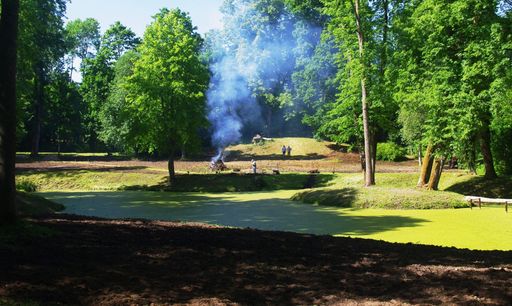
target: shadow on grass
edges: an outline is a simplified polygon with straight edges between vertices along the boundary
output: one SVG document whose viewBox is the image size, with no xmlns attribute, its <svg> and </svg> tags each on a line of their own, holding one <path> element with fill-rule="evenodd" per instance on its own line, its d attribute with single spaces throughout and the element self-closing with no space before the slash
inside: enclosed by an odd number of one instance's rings
<svg viewBox="0 0 512 306">
<path fill-rule="evenodd" d="M 239 150 L 229 150 L 227 155 L 228 161 L 249 161 L 255 158 L 259 160 L 284 160 L 282 161 L 289 160 L 320 160 L 328 157 L 325 155 L 321 155 L 316 153 L 312 153 L 304 155 L 294 155 L 288 156 L 284 156 L 281 154 L 267 154 L 263 155 L 259 154 L 255 155 L 256 154 L 249 154 Z"/>
<path fill-rule="evenodd" d="M 278 305 L 301 304 L 364 303 L 380 304 L 384 302 L 414 304 L 480 304 L 482 300 L 490 304 L 508 304 L 512 298 L 512 290 L 510 286 L 512 252 L 484 252 L 405 244 L 393 244 L 379 241 L 235 229 L 183 226 L 161 222 L 104 220 L 83 217 L 61 216 L 57 219 L 43 219 L 33 222 L 59 234 L 44 238 L 32 237 L 19 241 L 16 248 L 2 250 L 0 254 L 1 284 L 0 302 L 7 300 L 21 304 L 31 301 L 47 304 L 67 304 L 71 305 L 177 303 L 206 304 L 265 304 Z"/>
<path fill-rule="evenodd" d="M 232 173 L 220 173 L 218 174 L 187 174 L 177 175 L 175 183 L 170 187 L 165 180 L 156 185 L 149 186 L 145 185 L 124 186 L 119 189 L 122 190 L 168 191 L 183 192 L 230 192 L 253 191 L 290 190 L 295 190 L 307 188 L 323 187 L 328 186 L 335 176 L 331 174 L 317 174 L 313 175 L 296 173 L 289 173 L 277 175 Z"/>
<path fill-rule="evenodd" d="M 487 179 L 481 176 L 478 176 L 463 182 L 455 184 L 445 190 L 465 195 L 479 196 L 495 198 L 512 198 L 512 177 L 501 177 L 494 179 Z"/>
</svg>

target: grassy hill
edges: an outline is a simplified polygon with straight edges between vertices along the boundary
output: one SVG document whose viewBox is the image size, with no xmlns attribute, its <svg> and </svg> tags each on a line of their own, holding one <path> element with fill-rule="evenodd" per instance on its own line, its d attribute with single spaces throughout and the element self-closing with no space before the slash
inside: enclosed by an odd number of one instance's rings
<svg viewBox="0 0 512 306">
<path fill-rule="evenodd" d="M 327 157 L 335 152 L 335 144 L 331 142 L 320 141 L 310 138 L 302 138 L 288 137 L 286 138 L 275 138 L 272 140 L 257 144 L 240 144 L 226 148 L 226 153 L 232 158 L 246 158 L 255 157 L 260 159 L 269 158 L 277 158 L 282 156 L 281 149 L 283 145 L 292 147 L 291 157 L 295 159 L 314 159 Z"/>
</svg>

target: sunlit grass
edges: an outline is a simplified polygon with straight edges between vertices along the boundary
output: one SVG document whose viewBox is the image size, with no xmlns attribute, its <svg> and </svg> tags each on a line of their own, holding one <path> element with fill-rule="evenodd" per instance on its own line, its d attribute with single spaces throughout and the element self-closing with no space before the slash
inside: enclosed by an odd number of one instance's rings
<svg viewBox="0 0 512 306">
<path fill-rule="evenodd" d="M 116 190 L 124 186 L 145 185 L 157 185 L 166 179 L 165 174 L 153 173 L 143 173 L 119 171 L 72 170 L 60 170 L 58 171 L 36 172 L 25 172 L 17 175 L 17 179 L 31 182 L 37 186 L 37 190 L 42 191 L 48 191 L 95 190 Z"/>
<path fill-rule="evenodd" d="M 488 206 L 481 209 L 469 209 L 411 210 L 405 210 L 395 211 L 379 209 L 367 209 L 361 210 L 341 209 L 335 210 L 346 217 L 355 216 L 359 218 L 397 216 L 423 220 L 412 227 L 403 227 L 391 228 L 385 231 L 363 235 L 356 233 L 338 233 L 338 235 L 347 235 L 388 241 L 393 242 L 424 244 L 486 250 L 512 250 L 512 214 L 507 214 L 501 206 Z"/>
<path fill-rule="evenodd" d="M 330 187 L 310 190 L 300 192 L 293 196 L 294 200 L 312 204 L 316 204 L 326 206 L 343 207 L 366 208 L 412 209 L 453 208 L 468 207 L 468 203 L 463 200 L 463 192 L 458 193 L 445 190 L 435 191 L 431 191 L 415 187 L 417 182 L 418 177 L 418 173 L 380 173 L 376 174 L 377 185 L 370 187 L 363 187 L 364 183 L 362 174 L 355 174 L 349 173 L 347 174 L 338 174 Z M 443 174 L 441 188 L 446 189 L 462 182 L 467 182 L 475 178 L 473 176 L 457 172 L 451 172 Z"/>
<path fill-rule="evenodd" d="M 289 137 L 287 138 L 276 138 L 271 141 L 267 141 L 262 144 L 241 144 L 229 147 L 225 150 L 239 152 L 246 155 L 252 155 L 257 158 L 261 156 L 275 155 L 279 156 L 282 154 L 281 149 L 283 145 L 292 147 L 291 156 L 326 156 L 332 152 L 332 149 L 327 146 L 334 144 L 330 142 L 320 141 L 311 138 Z"/>
</svg>

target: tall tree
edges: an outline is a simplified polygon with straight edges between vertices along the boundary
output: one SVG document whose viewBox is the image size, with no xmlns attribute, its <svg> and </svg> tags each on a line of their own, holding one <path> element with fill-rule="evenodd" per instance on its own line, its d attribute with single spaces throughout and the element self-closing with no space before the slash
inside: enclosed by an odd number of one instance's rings
<svg viewBox="0 0 512 306">
<path fill-rule="evenodd" d="M 100 35 L 99 28 L 100 30 L 99 22 L 91 17 L 84 20 L 79 19 L 73 20 L 67 23 L 65 29 L 65 35 L 69 50 L 68 61 L 70 79 L 72 79 L 72 75 L 75 70 L 74 65 L 75 59 L 78 58 L 83 63 L 84 60 L 88 58 L 92 58 L 97 52 L 100 46 Z"/>
<path fill-rule="evenodd" d="M 136 51 L 131 50 L 122 55 L 115 64 L 115 76 L 108 99 L 101 109 L 100 116 L 101 126 L 100 139 L 110 148 L 125 152 L 138 150 L 137 143 L 130 143 L 130 139 L 129 134 L 133 133 L 133 120 L 130 119 L 130 114 L 126 98 L 128 93 L 127 86 L 127 80 L 132 76 L 134 63 L 138 59 L 139 55 Z"/>
<path fill-rule="evenodd" d="M 24 101 L 27 105 L 27 111 L 30 115 L 29 126 L 29 134 L 31 145 L 31 155 L 38 155 L 43 124 L 45 117 L 45 105 L 48 99 L 45 92 L 49 81 L 49 75 L 59 63 L 66 51 L 66 45 L 64 41 L 64 33 L 63 18 L 66 7 L 66 0 L 22 0 L 20 10 L 19 60 L 20 64 L 18 80 L 20 87 L 25 92 L 20 92 L 19 97 L 20 104 Z"/>
<path fill-rule="evenodd" d="M 98 135 L 101 131 L 100 116 L 110 94 L 115 75 L 114 66 L 119 57 L 127 50 L 133 49 L 139 42 L 134 32 L 117 21 L 107 29 L 101 39 L 99 50 L 95 56 L 84 60 L 82 67 L 82 76 L 83 78 L 80 89 L 86 103 L 88 107 L 88 111 L 85 117 L 87 132 L 87 140 L 90 150 L 97 151 L 102 144 L 98 142 Z"/>
<path fill-rule="evenodd" d="M 192 23 L 190 17 L 179 9 L 169 10 L 163 9 L 154 17 L 154 21 L 146 30 L 142 43 L 138 49 L 140 56 L 135 63 L 133 75 L 128 81 L 128 94 L 127 99 L 138 126 L 135 130 L 136 134 L 131 136 L 143 147 L 150 152 L 157 151 L 168 156 L 169 183 L 173 182 L 175 178 L 174 161 L 176 153 L 190 137 L 197 137 L 198 129 L 206 124 L 205 111 L 205 94 L 209 80 L 209 73 L 207 68 L 200 58 L 200 50 L 203 42 Z"/>
<path fill-rule="evenodd" d="M 0 197 L 1 201 L 0 208 L 0 223 L 12 222 L 16 217 L 15 161 L 16 145 L 16 77 L 17 43 L 19 4 L 19 0 L 2 0 L 0 8 L 1 12 L 0 19 L 0 60 Z"/>
<path fill-rule="evenodd" d="M 341 99 L 349 93 L 359 93 L 360 98 L 363 138 L 365 186 L 370 186 L 375 184 L 375 168 L 372 159 L 374 148 L 374 138 L 371 134 L 371 125 L 369 115 L 369 91 L 368 82 L 370 79 L 372 58 L 370 50 L 367 49 L 372 43 L 373 36 L 372 29 L 372 12 L 368 1 L 353 0 L 331 1 L 324 1 L 326 7 L 325 12 L 332 17 L 329 26 L 340 48 L 341 53 L 339 62 L 343 67 L 339 70 L 349 78 L 344 82 L 347 90 L 339 98 Z"/>
</svg>

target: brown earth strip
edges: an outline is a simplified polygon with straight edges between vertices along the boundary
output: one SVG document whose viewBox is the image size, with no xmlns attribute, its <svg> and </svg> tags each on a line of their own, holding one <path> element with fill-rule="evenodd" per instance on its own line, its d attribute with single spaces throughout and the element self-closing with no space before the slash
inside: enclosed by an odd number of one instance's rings
<svg viewBox="0 0 512 306">
<path fill-rule="evenodd" d="M 137 220 L 109 220 L 64 215 L 31 221 L 58 233 L 46 238 L 25 238 L 17 241 L 15 246 L 0 247 L 0 301 L 37 301 L 47 305 L 64 304 L 104 305 L 157 304 L 206 304 L 213 305 L 236 304 L 270 304 L 277 305 L 300 304 L 367 304 L 371 305 L 396 304 L 508 304 L 512 299 L 512 252 L 483 252 L 407 244 L 393 244 L 379 241 L 240 229 L 230 229 L 206 225 Z"/>
</svg>

